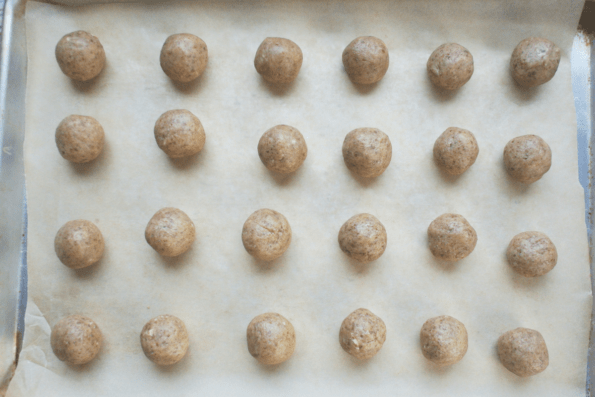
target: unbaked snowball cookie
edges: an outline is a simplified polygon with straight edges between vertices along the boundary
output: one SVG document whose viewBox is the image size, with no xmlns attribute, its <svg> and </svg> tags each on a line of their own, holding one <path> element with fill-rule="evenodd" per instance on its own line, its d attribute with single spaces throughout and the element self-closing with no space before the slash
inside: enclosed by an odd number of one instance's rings
<svg viewBox="0 0 595 397">
<path fill-rule="evenodd" d="M 345 138 L 342 149 L 344 161 L 349 170 L 362 177 L 370 178 L 380 176 L 390 164 L 392 156 L 392 145 L 388 136 L 383 132 L 375 128 L 358 128 L 348 133 Z"/>
<path fill-rule="evenodd" d="M 423 325 L 420 332 L 420 341 L 422 352 L 425 358 L 441 366 L 446 366 L 454 364 L 460 361 L 466 353 L 468 348 L 468 334 L 464 324 L 452 317 L 444 315 L 428 319 Z"/>
<path fill-rule="evenodd" d="M 378 353 L 386 339 L 386 326 L 382 319 L 366 309 L 361 308 L 356 310 L 344 319 L 340 328 L 339 339 L 341 346 L 347 353 L 360 360 L 369 359 Z"/>
<path fill-rule="evenodd" d="M 203 149 L 206 139 L 205 131 L 199 119 L 188 110 L 180 109 L 166 111 L 160 116 L 156 122 L 154 129 L 155 138 L 158 145 L 170 158 L 179 158 L 193 155 L 199 152 Z"/>
<path fill-rule="evenodd" d="M 54 353 L 59 360 L 75 365 L 81 365 L 89 362 L 96 357 L 100 350 L 103 338 L 101 331 L 95 322 L 91 319 L 87 317 L 79 315 L 72 315 L 62 318 L 53 328 L 51 334 L 51 346 Z"/>
<path fill-rule="evenodd" d="M 342 59 L 345 71 L 353 83 L 360 84 L 372 84 L 381 80 L 387 72 L 389 65 L 389 52 L 387 47 L 381 39 L 371 36 L 363 36 L 355 39 L 345 48 L 342 54 Z"/>
<path fill-rule="evenodd" d="M 554 76 L 558 68 L 561 57 L 560 49 L 552 42 L 544 38 L 531 37 L 521 41 L 514 50 L 511 57 L 510 66 L 511 75 L 518 84 L 525 87 L 534 87 L 545 83 L 551 80 Z"/>
<path fill-rule="evenodd" d="M 557 251 L 555 246 L 545 233 L 534 231 L 530 231 L 517 234 L 511 241 L 507 250 L 507 260 L 511 267 L 518 273 L 526 277 L 534 277 L 544 275 L 553 269 L 557 262 Z"/>
<path fill-rule="evenodd" d="M 54 244 L 55 252 L 62 263 L 68 267 L 74 269 L 80 269 L 92 265 L 100 260 L 103 255 L 104 249 L 104 240 L 102 234 L 95 224 L 86 220 L 74 220 L 66 223 L 59 229 L 55 237 Z"/>
<path fill-rule="evenodd" d="M 254 65 L 258 73 L 267 81 L 276 84 L 290 83 L 297 78 L 303 62 L 303 55 L 299 46 L 289 39 L 273 37 L 267 37 L 260 45 L 256 53 L 254 61 Z"/>
<path fill-rule="evenodd" d="M 98 38 L 84 31 L 80 30 L 68 34 L 62 37 L 55 49 L 55 55 L 60 68 L 64 74 L 74 80 L 83 82 L 90 80 L 98 75 L 102 70 L 105 64 L 106 56 L 103 47 Z"/>
<path fill-rule="evenodd" d="M 296 128 L 286 125 L 278 125 L 266 131 L 262 136 L 258 144 L 258 153 L 262 162 L 269 170 L 281 173 L 290 173 L 296 171 L 303 163 L 307 156 L 307 148 L 305 140 L 301 133 Z"/>
<path fill-rule="evenodd" d="M 473 165 L 479 153 L 479 148 L 476 140 L 473 134 L 469 131 L 465 129 L 454 127 L 449 127 L 443 132 L 435 142 L 433 150 L 434 158 L 438 166 L 447 173 L 453 175 L 459 175 L 463 173 Z"/>
<path fill-rule="evenodd" d="M 186 213 L 176 208 L 166 207 L 156 212 L 147 225 L 145 232 L 145 238 L 149 245 L 162 256 L 170 257 L 177 256 L 187 251 L 191 246 L 195 239 L 195 225 Z"/>
<path fill-rule="evenodd" d="M 385 227 L 377 218 L 370 214 L 363 213 L 353 216 L 342 225 L 338 237 L 339 244 L 342 251 L 352 258 L 362 263 L 368 263 L 377 259 L 384 253 L 387 245 L 387 235 Z"/>
<path fill-rule="evenodd" d="M 170 35 L 166 40 L 161 50 L 160 59 L 161 68 L 170 79 L 179 82 L 186 83 L 196 79 L 203 73 L 207 66 L 208 60 L 208 52 L 206 43 L 201 39 L 194 35 L 186 33 Z"/>
<path fill-rule="evenodd" d="M 143 328 L 140 335 L 141 345 L 144 353 L 150 360 L 159 365 L 171 365 L 180 361 L 185 355 L 189 347 L 189 339 L 187 330 L 182 320 L 172 315 L 160 315 L 147 322 Z"/>
<path fill-rule="evenodd" d="M 62 120 L 58 126 L 55 133 L 55 141 L 61 156 L 65 159 L 75 163 L 84 163 L 92 161 L 99 156 L 103 149 L 104 143 L 104 131 L 100 123 L 94 118 L 89 116 L 75 115 L 70 115 Z"/>
<path fill-rule="evenodd" d="M 454 90 L 460 88 L 470 80 L 474 71 L 473 55 L 464 47 L 455 43 L 447 43 L 438 47 L 430 56 L 427 63 L 427 68 L 428 74 L 433 84 L 441 88 L 448 90 Z"/>
<path fill-rule="evenodd" d="M 270 209 L 260 209 L 249 216 L 243 225 L 242 236 L 242 242 L 247 252 L 254 257 L 260 260 L 271 261 L 279 257 L 286 251 L 290 244 L 292 236 L 292 230 L 286 218 L 278 212 Z"/>
<path fill-rule="evenodd" d="M 265 313 L 255 317 L 249 324 L 247 328 L 247 342 L 249 353 L 262 364 L 271 365 L 279 364 L 289 359 L 295 350 L 296 340 L 294 327 L 286 318 L 276 313 Z"/>
<path fill-rule="evenodd" d="M 505 147 L 503 156 L 506 170 L 509 175 L 514 179 L 520 182 L 528 184 L 536 182 L 550 169 L 552 156 L 551 150 L 548 144 L 540 137 L 535 135 L 527 135 L 517 137 L 509 141 Z"/>
<path fill-rule="evenodd" d="M 446 261 L 458 261 L 468 256 L 475 248 L 477 241 L 477 235 L 475 230 L 463 216 L 456 214 L 446 213 L 435 219 L 429 226 L 428 231 L 429 248 L 435 257 Z"/>
<path fill-rule="evenodd" d="M 526 377 L 538 374 L 546 369 L 549 363 L 549 356 L 547 347 L 542 335 L 537 331 L 525 328 L 516 328 L 516 329 L 508 331 L 499 337 L 497 345 L 498 353 L 500 360 L 506 369 L 521 377 Z"/>
</svg>

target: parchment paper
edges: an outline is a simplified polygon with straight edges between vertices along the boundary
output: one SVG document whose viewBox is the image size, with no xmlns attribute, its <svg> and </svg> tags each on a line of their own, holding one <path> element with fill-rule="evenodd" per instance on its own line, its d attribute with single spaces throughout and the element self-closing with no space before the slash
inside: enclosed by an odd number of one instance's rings
<svg viewBox="0 0 595 397">
<path fill-rule="evenodd" d="M 583 192 L 578 182 L 575 114 L 572 97 L 569 56 L 582 1 L 506 1 L 223 1 L 152 5 L 127 4 L 67 7 L 31 2 L 27 6 L 28 72 L 26 163 L 29 215 L 29 302 L 24 346 L 9 396 L 125 396 L 321 395 L 584 396 L 591 296 Z M 100 354 L 94 362 L 76 369 L 58 361 L 49 348 L 49 328 L 65 315 L 84 313 L 98 323 L 106 338 Z M 272 369 L 260 365 L 247 353 L 245 328 L 254 316 L 269 311 L 279 312 L 293 323 L 298 338 L 294 357 Z M 516 86 L 507 72 L 511 52 L 520 40 L 532 35 L 548 37 L 562 48 L 563 58 L 554 80 L 529 92 Z M 256 262 L 245 252 L 241 240 L 242 223 L 255 209 L 272 208 L 286 215 L 293 230 L 293 241 L 284 256 L 270 264 Z M 342 161 L 341 146 L 346 133 L 357 127 L 378 127 L 389 135 L 393 145 L 393 161 L 382 176 L 369 182 L 352 176 Z M 107 52 L 107 69 L 91 84 L 75 84 L 62 74 L 54 58 L 54 47 L 63 34 L 82 28 L 99 37 Z M 190 160 L 172 161 L 155 145 L 152 126 L 161 113 L 173 108 L 187 108 L 200 118 L 208 135 L 204 151 Z M 517 378 L 499 363 L 495 345 L 500 333 L 521 326 L 540 330 L 547 343 L 551 363 L 544 373 L 528 379 Z M 461 363 L 440 370 L 421 356 L 418 333 L 426 318 L 448 313 L 467 325 L 470 349 Z M 143 356 L 138 336 L 147 320 L 166 312 L 182 318 L 190 331 L 190 353 L 176 366 L 160 369 Z M 59 227 L 73 218 L 95 221 L 107 241 L 104 260 L 90 269 L 74 272 L 58 262 L 52 242 Z M 104 126 L 107 143 L 104 154 L 90 165 L 74 166 L 61 158 L 54 142 L 55 127 L 68 114 L 92 115 Z M 167 35 L 181 32 L 194 33 L 206 41 L 209 51 L 208 69 L 194 85 L 176 86 L 160 71 L 159 51 Z M 198 239 L 188 253 L 176 259 L 162 259 L 145 243 L 144 228 L 153 214 L 165 205 L 181 208 L 194 220 Z M 263 131 L 283 122 L 301 130 L 310 150 L 301 170 L 282 178 L 267 171 L 258 158 L 256 146 Z M 534 133 L 543 137 L 553 149 L 553 166 L 543 179 L 529 187 L 508 179 L 502 164 L 502 149 L 512 137 Z M 426 231 L 430 222 L 445 211 L 463 214 L 476 229 L 479 239 L 475 252 L 451 266 L 435 260 L 428 249 Z M 339 249 L 336 236 L 343 222 L 361 211 L 375 214 L 387 228 L 389 246 L 381 258 L 365 267 L 349 260 Z M 304 52 L 304 64 L 296 82 L 280 90 L 264 83 L 253 67 L 254 52 L 266 36 L 290 37 Z M 511 237 L 527 230 L 545 231 L 559 250 L 558 266 L 546 276 L 529 280 L 511 272 L 504 255 Z M 342 49 L 360 34 L 380 37 L 390 49 L 390 67 L 384 79 L 374 87 L 356 87 L 349 82 L 341 63 Z M 339 325 L 349 313 L 363 306 L 380 316 L 387 325 L 387 341 L 378 355 L 367 362 L 358 362 L 341 350 L 338 340 Z M 443 42 L 459 42 L 474 55 L 475 72 L 469 83 L 456 93 L 438 93 L 427 79 L 425 65 L 430 53 Z M 475 133 L 481 150 L 476 163 L 458 179 L 441 174 L 432 160 L 433 141 L 449 126 L 460 126 Z"/>
</svg>

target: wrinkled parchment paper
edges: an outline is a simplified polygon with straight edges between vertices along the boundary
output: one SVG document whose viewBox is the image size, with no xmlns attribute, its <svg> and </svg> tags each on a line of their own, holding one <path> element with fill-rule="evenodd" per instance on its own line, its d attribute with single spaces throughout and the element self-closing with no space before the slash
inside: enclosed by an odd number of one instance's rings
<svg viewBox="0 0 595 397">
<path fill-rule="evenodd" d="M 9 396 L 105 396 L 339 395 L 574 396 L 584 395 L 591 296 L 583 192 L 578 182 L 575 114 L 572 95 L 569 56 L 582 1 L 536 1 L 223 1 L 152 5 L 129 4 L 68 7 L 29 2 L 26 13 L 29 56 L 26 143 L 26 165 L 29 211 L 29 302 L 24 346 Z M 76 369 L 58 361 L 49 348 L 49 328 L 65 315 L 84 313 L 99 324 L 106 338 L 100 354 L 94 362 Z M 294 324 L 298 348 L 289 362 L 270 368 L 259 365 L 246 350 L 245 328 L 253 317 L 268 310 L 281 313 Z M 564 50 L 558 73 L 550 83 L 528 92 L 517 87 L 508 74 L 509 55 L 520 40 L 532 35 L 549 37 Z M 54 47 L 63 34 L 82 28 L 99 37 L 107 52 L 107 70 L 91 84 L 75 84 L 62 74 L 54 58 Z M 241 230 L 246 217 L 259 208 L 272 208 L 286 215 L 293 230 L 293 241 L 284 256 L 269 265 L 253 260 L 242 247 Z M 393 145 L 393 161 L 381 177 L 368 181 L 352 176 L 342 161 L 341 146 L 346 133 L 357 127 L 378 127 L 389 135 Z M 187 108 L 200 118 L 208 135 L 204 151 L 190 160 L 171 161 L 158 149 L 153 136 L 154 122 L 164 111 Z M 501 366 L 495 348 L 499 334 L 520 326 L 540 330 L 547 343 L 551 362 L 545 373 L 521 380 Z M 421 355 L 418 332 L 426 318 L 448 313 L 467 325 L 470 349 L 461 363 L 439 370 Z M 95 222 L 103 233 L 107 247 L 103 261 L 87 270 L 72 271 L 61 264 L 52 250 L 55 233 L 66 221 L 83 218 Z M 176 366 L 161 369 L 144 357 L 139 341 L 140 330 L 150 318 L 167 313 L 181 317 L 190 331 L 190 353 Z M 54 142 L 55 127 L 68 114 L 92 115 L 104 126 L 107 144 L 101 157 L 90 165 L 74 166 L 60 157 Z M 195 84 L 175 86 L 160 69 L 159 51 L 167 35 L 181 32 L 195 33 L 209 45 L 209 65 L 204 75 Z M 194 220 L 198 239 L 188 253 L 176 259 L 162 259 L 145 243 L 144 228 L 153 214 L 165 205 L 181 208 Z M 434 259 L 427 247 L 426 229 L 432 220 L 446 211 L 464 215 L 475 228 L 480 241 L 471 256 L 450 266 Z M 502 149 L 512 137 L 534 133 L 543 137 L 553 149 L 553 166 L 543 179 L 529 187 L 508 179 L 502 164 Z M 281 123 L 299 128 L 308 143 L 308 158 L 297 173 L 283 177 L 268 172 L 257 157 L 257 143 L 264 130 Z M 255 51 L 266 36 L 289 37 L 303 49 L 304 64 L 296 83 L 282 90 L 265 84 L 252 66 Z M 340 251 L 336 236 L 343 222 L 361 211 L 375 214 L 388 230 L 388 248 L 380 259 L 364 267 L 350 260 Z M 546 232 L 559 250 L 558 266 L 546 276 L 529 280 L 511 272 L 504 255 L 511 237 L 527 229 Z M 390 51 L 390 67 L 384 79 L 374 87 L 352 86 L 341 66 L 341 51 L 355 36 L 374 35 L 385 41 Z M 387 341 L 378 355 L 367 362 L 358 362 L 341 350 L 338 340 L 339 325 L 349 313 L 363 306 L 380 316 L 387 325 Z M 456 93 L 436 92 L 427 78 L 425 66 L 430 53 L 443 42 L 459 42 L 474 55 L 475 72 L 469 83 Z M 432 160 L 433 141 L 449 126 L 460 126 L 475 133 L 481 150 L 475 166 L 457 179 L 440 173 Z"/>
</svg>

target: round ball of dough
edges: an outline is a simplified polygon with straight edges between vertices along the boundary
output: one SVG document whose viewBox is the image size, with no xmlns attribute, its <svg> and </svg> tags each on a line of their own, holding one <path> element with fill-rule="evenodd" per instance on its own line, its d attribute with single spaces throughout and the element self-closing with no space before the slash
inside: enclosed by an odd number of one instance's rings
<svg viewBox="0 0 595 397">
<path fill-rule="evenodd" d="M 165 207 L 156 212 L 147 225 L 145 232 L 145 238 L 149 245 L 162 256 L 170 257 L 177 256 L 187 251 L 191 246 L 195 239 L 195 228 L 194 224 L 187 214 L 177 208 Z"/>
<path fill-rule="evenodd" d="M 358 128 L 348 133 L 345 138 L 342 149 L 344 161 L 349 170 L 360 176 L 368 178 L 376 177 L 382 174 L 389 165 L 392 157 L 392 145 L 388 136 L 383 132 L 374 128 Z"/>
<path fill-rule="evenodd" d="M 203 149 L 205 143 L 206 137 L 204 129 L 199 119 L 188 110 L 178 109 L 176 110 L 170 110 L 162 114 L 156 122 L 154 129 L 155 138 L 158 145 L 170 158 L 179 158 L 193 155 L 199 152 Z"/>
<path fill-rule="evenodd" d="M 296 340 L 294 327 L 286 318 L 276 313 L 265 313 L 255 317 L 250 323 L 247 328 L 247 339 L 248 349 L 251 355 L 263 364 L 272 365 L 279 364 L 289 359 L 295 350 Z"/>
<path fill-rule="evenodd" d="M 143 328 L 140 335 L 141 345 L 144 353 L 150 360 L 159 365 L 171 365 L 176 363 L 184 357 L 189 347 L 189 339 L 187 330 L 182 320 L 172 315 L 160 315 L 147 322 Z"/>
<path fill-rule="evenodd" d="M 98 326 L 93 320 L 87 317 L 79 315 L 72 315 L 62 318 L 53 328 L 51 334 L 51 346 L 54 353 L 59 360 L 75 365 L 81 365 L 89 362 L 96 357 L 100 350 L 103 338 L 102 334 Z"/>
<path fill-rule="evenodd" d="M 460 88 L 469 81 L 474 71 L 473 55 L 464 47 L 455 43 L 447 43 L 438 47 L 430 56 L 427 63 L 427 68 L 428 74 L 433 84 L 443 89 L 450 90 L 454 90 Z"/>
<path fill-rule="evenodd" d="M 477 235 L 475 230 L 462 215 L 446 213 L 440 216 L 431 223 L 428 229 L 429 248 L 435 257 L 446 261 L 457 261 L 466 257 L 474 250 L 477 242 Z"/>
<path fill-rule="evenodd" d="M 513 79 L 520 85 L 526 87 L 534 87 L 545 83 L 551 80 L 554 76 L 557 70 L 561 57 L 560 49 L 552 42 L 544 38 L 531 37 L 521 41 L 514 50 L 511 57 L 510 65 L 510 69 Z"/>
<path fill-rule="evenodd" d="M 98 157 L 102 150 L 104 145 L 104 131 L 101 125 L 95 118 L 89 116 L 71 115 L 62 120 L 58 126 L 55 133 L 55 141 L 61 156 L 65 159 L 75 163 L 85 163 L 93 160 Z"/>
<path fill-rule="evenodd" d="M 286 218 L 278 212 L 268 209 L 260 209 L 249 216 L 243 225 L 242 236 L 242 242 L 247 252 L 254 257 L 261 260 L 270 261 L 279 257 L 286 251 L 290 244 L 292 236 L 292 230 Z"/>
<path fill-rule="evenodd" d="M 550 168 L 552 155 L 549 145 L 541 138 L 535 135 L 525 135 L 510 140 L 505 147 L 504 152 L 504 162 L 507 173 L 514 179 L 520 182 L 528 184 L 535 182 L 540 179 Z"/>
<path fill-rule="evenodd" d="M 102 70 L 105 64 L 106 56 L 103 47 L 98 38 L 84 31 L 75 31 L 62 37 L 58 43 L 55 50 L 55 55 L 60 68 L 64 74 L 76 81 L 87 81 L 97 76 Z"/>
<path fill-rule="evenodd" d="M 356 310 L 344 319 L 341 326 L 339 336 L 339 340 L 342 347 L 345 351 L 354 357 L 361 360 L 370 358 L 377 354 L 382 347 L 386 339 L 386 326 L 382 319 L 366 309 L 361 308 Z"/>
<path fill-rule="evenodd" d="M 422 352 L 425 358 L 441 366 L 446 366 L 454 364 L 460 361 L 466 353 L 468 348 L 468 336 L 467 331 L 463 323 L 452 317 L 444 315 L 429 319 L 423 325 L 420 332 L 420 341 Z"/>
<path fill-rule="evenodd" d="M 479 151 L 477 142 L 473 134 L 469 131 L 461 128 L 453 127 L 449 127 L 440 135 L 436 141 L 433 149 L 434 159 L 440 168 L 449 174 L 454 175 L 459 175 L 463 173 L 473 165 L 478 155 Z"/>
<path fill-rule="evenodd" d="M 254 65 L 258 73 L 267 81 L 276 84 L 290 83 L 297 78 L 303 62 L 303 55 L 299 46 L 289 39 L 272 37 L 268 37 L 260 45 L 256 53 L 254 61 Z"/>
<path fill-rule="evenodd" d="M 54 244 L 55 252 L 62 263 L 68 267 L 74 269 L 80 269 L 91 265 L 99 261 L 103 255 L 104 249 L 104 240 L 102 234 L 95 224 L 86 220 L 74 220 L 66 223 L 59 229 L 55 237 Z"/>
<path fill-rule="evenodd" d="M 345 48 L 342 54 L 342 60 L 346 72 L 352 82 L 358 84 L 372 84 L 381 80 L 387 72 L 389 65 L 389 52 L 387 47 L 381 39 L 371 36 L 363 36 L 355 39 Z"/>
<path fill-rule="evenodd" d="M 383 225 L 377 218 L 370 214 L 364 213 L 353 216 L 342 225 L 338 237 L 339 244 L 342 251 L 352 258 L 362 263 L 368 263 L 377 259 L 384 253 L 387 245 L 387 234 Z"/>
<path fill-rule="evenodd" d="M 269 170 L 281 173 L 290 173 L 296 171 L 303 163 L 307 156 L 307 147 L 303 136 L 296 128 L 285 125 L 278 125 L 266 131 L 262 136 L 258 145 L 258 153 L 262 162 Z"/>
<path fill-rule="evenodd" d="M 546 369 L 549 363 L 549 357 L 547 347 L 542 335 L 537 331 L 525 328 L 519 328 L 505 332 L 499 337 L 497 345 L 498 353 L 500 360 L 506 369 L 519 376 L 526 377 L 538 374 Z"/>
<path fill-rule="evenodd" d="M 557 250 L 551 240 L 543 233 L 535 231 L 531 231 L 518 234 L 514 236 L 509 245 L 507 251 L 507 260 L 511 267 L 518 273 L 526 277 L 534 277 L 544 275 L 553 269 L 557 262 Z"/>
<path fill-rule="evenodd" d="M 198 37 L 191 34 L 183 33 L 169 36 L 166 40 L 162 48 L 160 55 L 160 60 L 161 68 L 170 79 L 179 82 L 186 83 L 196 79 L 203 73 L 207 66 L 208 60 L 208 52 L 206 43 Z"/>
</svg>

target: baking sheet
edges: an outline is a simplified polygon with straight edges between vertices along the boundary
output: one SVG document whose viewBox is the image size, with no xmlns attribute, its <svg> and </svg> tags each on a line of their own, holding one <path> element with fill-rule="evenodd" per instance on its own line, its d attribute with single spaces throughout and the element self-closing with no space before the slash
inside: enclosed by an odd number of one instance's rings
<svg viewBox="0 0 595 397">
<path fill-rule="evenodd" d="M 382 2 L 224 2 L 159 5 L 111 5 L 70 8 L 30 2 L 26 11 L 29 61 L 25 155 L 30 213 L 29 254 L 30 284 L 25 347 L 8 395 L 137 395 L 163 393 L 220 395 L 233 392 L 248 395 L 284 391 L 287 395 L 342 393 L 349 395 L 372 391 L 432 395 L 446 391 L 459 395 L 583 395 L 591 300 L 582 192 L 577 179 L 576 128 L 568 57 L 582 2 Z M 49 325 L 74 312 L 92 316 L 104 331 L 105 344 L 97 360 L 81 369 L 66 366 L 54 357 L 48 344 Z M 245 345 L 245 328 L 252 317 L 266 311 L 279 311 L 295 325 L 298 341 L 294 358 L 273 370 L 259 365 L 250 357 Z M 521 91 L 506 73 L 510 53 L 519 40 L 530 35 L 544 35 L 559 44 L 564 54 L 558 73 L 550 83 L 533 91 Z M 98 36 L 106 49 L 109 66 L 94 84 L 75 85 L 62 75 L 53 58 L 53 47 L 64 33 L 83 28 Z M 250 213 L 265 206 L 280 211 L 287 217 L 295 234 L 289 251 L 270 266 L 254 261 L 241 247 L 241 226 Z M 383 129 L 393 141 L 393 161 L 385 174 L 372 182 L 354 178 L 343 165 L 340 148 L 346 132 L 365 125 Z M 518 325 L 540 330 L 549 346 L 550 366 L 541 376 L 522 380 L 507 372 L 496 359 L 495 342 L 501 333 Z M 204 151 L 191 161 L 170 161 L 155 145 L 151 129 L 159 114 L 173 108 L 188 108 L 200 118 L 208 135 Z M 92 165 L 74 167 L 62 160 L 53 144 L 54 127 L 66 114 L 91 114 L 103 124 L 107 140 L 106 153 Z M 419 349 L 418 332 L 427 317 L 449 313 L 467 325 L 471 343 L 465 360 L 443 371 L 426 362 Z M 190 355 L 173 368 L 159 369 L 144 357 L 137 336 L 148 319 L 167 312 L 184 319 L 191 333 Z M 54 232 L 69 219 L 94 220 L 106 238 L 106 256 L 98 266 L 76 273 L 62 266 L 53 253 Z M 200 81 L 189 86 L 174 86 L 159 69 L 158 54 L 165 37 L 176 32 L 193 32 L 209 45 L 209 67 Z M 155 211 L 164 206 L 176 206 L 187 212 L 197 226 L 197 241 L 191 251 L 179 259 L 163 260 L 144 242 L 144 227 Z M 527 188 L 506 178 L 500 155 L 509 138 L 536 132 L 552 146 L 555 164 L 543 180 Z M 451 267 L 431 258 L 424 233 L 429 223 L 444 212 L 462 213 L 478 231 L 479 241 L 474 254 Z M 255 150 L 259 137 L 269 127 L 284 122 L 304 133 L 310 153 L 302 169 L 290 177 L 277 177 L 264 169 Z M 559 251 L 559 265 L 549 275 L 532 281 L 515 276 L 505 263 L 504 251 L 511 237 L 524 230 L 542 230 L 551 237 Z M 365 268 L 349 261 L 339 249 L 335 237 L 343 221 L 359 212 L 373 212 L 385 225 L 390 243 L 383 257 Z M 264 84 L 252 67 L 253 53 L 266 36 L 288 37 L 301 45 L 305 62 L 297 82 L 283 91 Z M 391 65 L 384 80 L 372 88 L 353 87 L 342 70 L 340 52 L 352 38 L 366 33 L 382 37 L 391 52 Z M 357 307 L 367 307 L 385 320 L 388 329 L 386 345 L 374 359 L 360 364 L 345 354 L 338 345 L 338 329 L 343 318 Z M 475 75 L 463 89 L 453 95 L 436 92 L 426 78 L 425 63 L 432 50 L 446 40 L 464 44 L 475 57 Z M 472 130 L 478 139 L 481 153 L 475 165 L 462 177 L 450 178 L 437 171 L 431 156 L 434 139 L 451 124 Z"/>
</svg>

